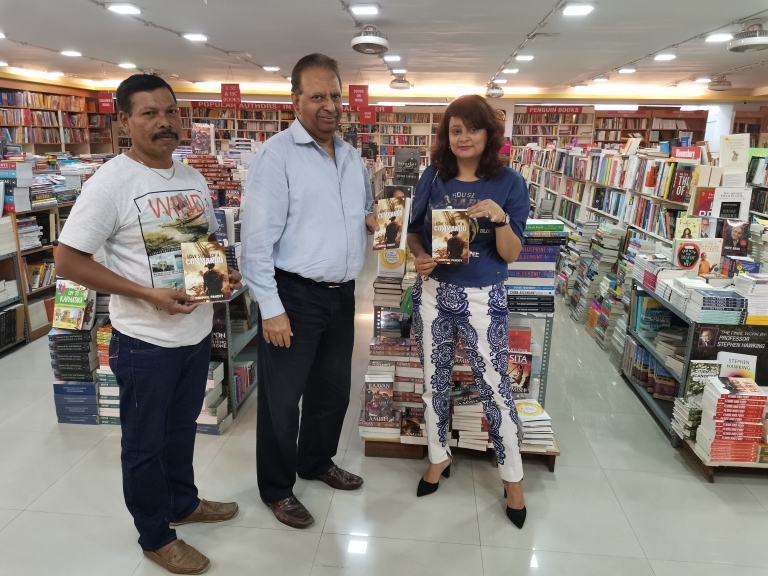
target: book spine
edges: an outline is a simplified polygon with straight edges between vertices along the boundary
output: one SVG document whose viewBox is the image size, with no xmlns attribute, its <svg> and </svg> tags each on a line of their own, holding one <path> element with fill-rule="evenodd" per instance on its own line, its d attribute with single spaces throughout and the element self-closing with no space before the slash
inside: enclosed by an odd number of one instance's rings
<svg viewBox="0 0 768 576">
<path fill-rule="evenodd" d="M 95 404 L 83 404 L 79 405 L 67 404 L 57 404 L 55 405 L 57 416 L 87 416 L 98 415 L 98 406 Z"/>
<path fill-rule="evenodd" d="M 58 423 L 69 424 L 94 425 L 99 425 L 99 415 L 58 415 Z"/>
<path fill-rule="evenodd" d="M 99 416 L 99 424 L 110 425 L 120 425 L 121 423 L 119 417 L 109 416 Z"/>
<path fill-rule="evenodd" d="M 508 270 L 508 278 L 550 278 L 554 279 L 556 273 L 552 270 Z"/>
<path fill-rule="evenodd" d="M 96 404 L 97 400 L 95 395 L 77 394 L 54 394 L 54 401 L 56 405 L 85 405 Z"/>
<path fill-rule="evenodd" d="M 77 383 L 73 382 L 69 383 L 54 384 L 54 394 L 65 394 L 92 395 L 95 397 L 98 391 L 98 385 L 94 383 Z"/>
</svg>

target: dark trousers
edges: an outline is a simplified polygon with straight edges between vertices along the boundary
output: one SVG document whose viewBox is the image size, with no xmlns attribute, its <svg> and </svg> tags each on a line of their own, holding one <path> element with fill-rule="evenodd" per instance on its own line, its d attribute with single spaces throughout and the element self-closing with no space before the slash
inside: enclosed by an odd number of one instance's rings
<svg viewBox="0 0 768 576">
<path fill-rule="evenodd" d="M 138 542 L 144 550 L 155 550 L 175 540 L 177 532 L 169 527 L 169 522 L 180 520 L 195 511 L 200 502 L 194 481 L 193 460 L 197 418 L 202 410 L 210 358 L 211 340 L 210 335 L 196 345 L 176 348 L 164 348 L 124 335 L 114 329 L 110 347 L 110 367 L 116 376 L 120 390 L 120 414 L 122 433 L 122 451 L 121 455 L 124 499 L 140 536 Z"/>
<path fill-rule="evenodd" d="M 258 355 L 257 464 L 258 484 L 262 500 L 269 503 L 292 496 L 296 475 L 309 479 L 325 473 L 332 467 L 349 401 L 351 382 L 351 361 L 354 342 L 354 322 L 355 306 L 353 281 L 331 288 L 276 271 L 278 292 L 291 324 L 292 335 L 290 348 L 271 345 L 264 340 L 260 325 Z M 300 417 L 299 401 L 303 402 Z"/>
</svg>

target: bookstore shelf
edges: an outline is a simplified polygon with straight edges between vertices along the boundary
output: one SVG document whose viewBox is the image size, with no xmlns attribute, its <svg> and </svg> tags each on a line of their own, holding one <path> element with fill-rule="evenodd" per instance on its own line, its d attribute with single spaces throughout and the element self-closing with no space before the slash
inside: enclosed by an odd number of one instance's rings
<svg viewBox="0 0 768 576">
<path fill-rule="evenodd" d="M 28 250 L 24 251 L 21 251 L 21 256 L 25 256 L 41 252 L 43 252 L 54 249 L 53 248 L 53 246 L 50 245 Z"/>
<path fill-rule="evenodd" d="M 643 345 L 644 348 L 679 382 L 683 380 L 683 375 L 676 370 L 666 365 L 666 358 L 663 356 L 657 353 L 655 345 L 652 341 L 629 328 L 628 333 L 630 334 Z"/>
<path fill-rule="evenodd" d="M 644 387 L 632 377 L 625 375 L 625 377 L 630 384 L 655 417 L 660 426 L 669 434 L 671 439 L 677 437 L 672 427 L 673 413 L 673 403 L 658 400 Z"/>
<path fill-rule="evenodd" d="M 0 301 L 0 309 L 2 309 L 6 307 L 7 306 L 15 304 L 20 302 L 21 301 L 19 297 L 14 297 L 12 298 L 4 301 Z"/>
<path fill-rule="evenodd" d="M 53 283 L 46 286 L 27 292 L 27 296 L 34 296 L 55 287 L 55 283 Z"/>
<path fill-rule="evenodd" d="M 706 480 L 710 483 L 714 483 L 714 469 L 719 468 L 742 468 L 762 470 L 768 470 L 768 463 L 752 462 L 718 461 L 712 461 L 700 447 L 689 439 L 685 439 L 682 444 L 683 450 L 683 454 L 689 457 L 700 471 Z"/>
<path fill-rule="evenodd" d="M 565 224 L 571 228 L 576 228 L 576 224 L 573 222 L 561 216 L 555 214 L 555 218 L 561 221 Z"/>
<path fill-rule="evenodd" d="M 664 299 L 653 290 L 640 283 L 635 282 L 636 289 L 646 293 L 651 296 L 666 308 L 685 322 L 690 325 L 694 324 L 696 323 L 692 320 L 683 312 L 673 305 L 668 301 Z"/>
<path fill-rule="evenodd" d="M 757 216 L 763 218 L 768 218 L 768 214 L 763 213 L 755 211 L 750 210 L 750 214 L 754 216 Z"/>
<path fill-rule="evenodd" d="M 16 254 L 15 252 L 11 252 L 11 253 L 0 255 L 0 261 L 12 258 L 17 255 Z"/>
<path fill-rule="evenodd" d="M 627 226 L 632 229 L 636 231 L 651 237 L 655 239 L 668 244 L 672 244 L 672 241 L 657 234 L 648 231 L 640 227 L 633 224 L 628 224 Z"/>
<path fill-rule="evenodd" d="M 234 333 L 232 339 L 232 345 L 230 349 L 230 354 L 232 358 L 238 356 L 258 333 L 258 325 L 255 325 L 254 327 L 242 333 Z"/>
<path fill-rule="evenodd" d="M 617 222 L 621 220 L 619 217 L 603 211 L 592 207 L 586 206 L 585 208 L 589 211 L 600 215 L 601 216 L 606 217 Z"/>
</svg>

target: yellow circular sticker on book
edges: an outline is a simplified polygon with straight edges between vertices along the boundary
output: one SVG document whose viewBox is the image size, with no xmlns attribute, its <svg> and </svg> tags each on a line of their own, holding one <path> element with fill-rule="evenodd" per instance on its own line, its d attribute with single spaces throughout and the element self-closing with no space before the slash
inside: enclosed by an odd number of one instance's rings
<svg viewBox="0 0 768 576">
<path fill-rule="evenodd" d="M 381 266 L 387 269 L 395 269 L 404 265 L 406 257 L 404 250 L 385 250 L 379 252 L 379 261 Z"/>
<path fill-rule="evenodd" d="M 517 402 L 516 407 L 517 411 L 522 415 L 527 416 L 536 416 L 544 414 L 544 409 L 538 404 L 527 402 Z"/>
</svg>

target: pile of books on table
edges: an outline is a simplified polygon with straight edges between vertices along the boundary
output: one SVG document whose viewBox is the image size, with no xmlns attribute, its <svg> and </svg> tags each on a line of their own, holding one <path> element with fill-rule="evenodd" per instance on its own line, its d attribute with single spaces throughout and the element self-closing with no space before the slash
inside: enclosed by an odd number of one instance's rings
<svg viewBox="0 0 768 576">
<path fill-rule="evenodd" d="M 705 387 L 702 400 L 702 410 L 701 423 L 696 432 L 696 451 L 707 460 L 722 462 L 755 462 L 758 457 L 758 448 L 763 437 L 763 420 L 766 414 L 766 402 L 768 396 L 751 378 L 727 377 L 711 377 Z"/>
<path fill-rule="evenodd" d="M 509 312 L 545 314 L 554 312 L 555 277 L 556 264 L 561 248 L 567 241 L 568 235 L 565 231 L 563 223 L 558 220 L 529 220 L 528 219 L 524 232 L 524 245 L 516 262 L 508 265 L 508 278 L 506 283 Z"/>
<path fill-rule="evenodd" d="M 686 316 L 698 323 L 708 323 L 734 325 L 744 324 L 747 316 L 747 299 L 735 291 L 724 289 L 697 290 L 692 291 L 690 299 L 685 309 Z"/>
<path fill-rule="evenodd" d="M 521 449 L 530 452 L 545 452 L 554 446 L 554 435 L 551 422 L 551 417 L 538 402 L 529 399 L 527 400 L 516 400 L 515 403 L 517 411 L 519 426 L 519 433 L 521 436 Z"/>
<path fill-rule="evenodd" d="M 402 285 L 403 279 L 399 277 L 385 277 L 379 276 L 374 281 L 374 306 L 399 308 L 401 303 L 403 291 Z"/>
<path fill-rule="evenodd" d="M 360 415 L 358 424 L 359 434 L 365 440 L 389 440 L 400 441 L 401 434 L 402 418 L 401 412 L 394 407 L 394 378 L 389 374 L 370 372 L 365 377 L 365 382 L 361 397 Z"/>
<path fill-rule="evenodd" d="M 747 273 L 738 275 L 734 279 L 734 291 L 740 295 L 747 299 L 747 325 L 768 325 L 768 274 L 755 274 Z"/>
<path fill-rule="evenodd" d="M 679 310 L 684 312 L 688 304 L 691 294 L 695 290 L 706 290 L 711 288 L 702 278 L 694 278 L 680 277 L 672 279 L 670 287 L 668 301 Z"/>
</svg>

